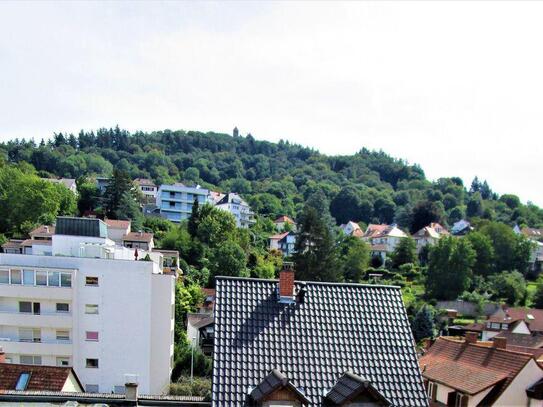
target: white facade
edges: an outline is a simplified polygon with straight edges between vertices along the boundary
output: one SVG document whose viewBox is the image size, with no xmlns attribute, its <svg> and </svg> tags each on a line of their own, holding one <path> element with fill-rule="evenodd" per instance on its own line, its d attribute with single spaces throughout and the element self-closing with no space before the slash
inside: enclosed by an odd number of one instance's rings
<svg viewBox="0 0 543 407">
<path fill-rule="evenodd" d="M 194 200 L 197 198 L 199 205 L 202 205 L 208 201 L 209 190 L 198 187 L 188 187 L 182 184 L 178 184 L 166 185 L 164 184 L 159 187 L 156 198 L 156 204 L 160 211 L 161 216 L 174 222 L 179 222 L 190 217 Z"/>
<path fill-rule="evenodd" d="M 251 225 L 255 223 L 254 213 L 246 202 L 238 194 L 230 193 L 225 195 L 222 199 L 218 201 L 215 205 L 217 208 L 228 212 L 232 214 L 236 220 L 237 227 L 243 228 L 247 228 Z"/>
<path fill-rule="evenodd" d="M 52 256 L 13 254 L 0 254 L 0 343 L 12 363 L 31 363 L 49 365 L 71 365 L 87 390 L 106 393 L 123 390 L 126 374 L 137 374 L 140 392 L 150 394 L 165 392 L 169 383 L 173 359 L 174 298 L 175 276 L 162 274 L 162 263 L 158 261 L 134 261 L 130 258 L 132 250 L 115 246 L 112 241 L 103 238 L 53 235 Z"/>
</svg>

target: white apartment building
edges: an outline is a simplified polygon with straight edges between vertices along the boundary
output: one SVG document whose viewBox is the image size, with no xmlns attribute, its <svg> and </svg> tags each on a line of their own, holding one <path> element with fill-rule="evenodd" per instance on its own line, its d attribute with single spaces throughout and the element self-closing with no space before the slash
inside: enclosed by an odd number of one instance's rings
<svg viewBox="0 0 543 407">
<path fill-rule="evenodd" d="M 159 187 L 156 199 L 156 204 L 160 211 L 161 216 L 174 222 L 179 222 L 190 217 L 195 197 L 198 201 L 199 205 L 202 205 L 208 201 L 209 190 L 201 188 L 198 186 L 192 187 L 188 187 L 180 183 L 169 185 L 164 184 Z"/>
<path fill-rule="evenodd" d="M 138 187 L 139 191 L 147 198 L 152 201 L 156 200 L 157 192 L 158 188 L 157 187 L 152 180 L 142 178 L 138 178 L 134 180 L 134 184 Z"/>
<path fill-rule="evenodd" d="M 251 209 L 246 201 L 241 198 L 238 194 L 234 193 L 227 193 L 218 200 L 216 202 L 214 205 L 219 209 L 226 211 L 232 214 L 236 220 L 237 227 L 243 228 L 247 228 L 256 222 L 254 218 L 254 213 Z"/>
<path fill-rule="evenodd" d="M 6 361 L 14 363 L 72 366 L 87 392 L 124 392 L 125 375 L 137 375 L 140 392 L 150 394 L 166 392 L 169 383 L 173 360 L 174 298 L 175 274 L 162 273 L 162 253 L 150 252 L 151 261 L 134 261 L 134 249 L 118 246 L 108 238 L 106 225 L 98 219 L 70 218 L 58 218 L 50 255 L 0 254 L 0 345 L 6 353 Z M 143 250 L 138 249 L 141 259 L 147 254 Z"/>
</svg>

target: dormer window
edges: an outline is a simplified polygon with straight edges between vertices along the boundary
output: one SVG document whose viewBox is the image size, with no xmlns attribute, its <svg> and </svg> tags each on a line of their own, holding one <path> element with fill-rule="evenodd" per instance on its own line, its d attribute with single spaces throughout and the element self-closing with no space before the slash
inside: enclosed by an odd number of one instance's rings
<svg viewBox="0 0 543 407">
<path fill-rule="evenodd" d="M 249 396 L 256 404 L 259 407 L 297 407 L 308 406 L 310 403 L 301 390 L 294 385 L 287 377 L 277 369 L 274 369 L 265 377 L 250 391 Z"/>
</svg>

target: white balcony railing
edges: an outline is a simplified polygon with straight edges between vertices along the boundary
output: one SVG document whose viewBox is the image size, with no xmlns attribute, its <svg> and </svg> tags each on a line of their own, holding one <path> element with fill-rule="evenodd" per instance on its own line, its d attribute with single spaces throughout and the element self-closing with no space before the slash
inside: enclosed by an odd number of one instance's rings
<svg viewBox="0 0 543 407">
<path fill-rule="evenodd" d="M 44 344 L 67 345 L 71 345 L 73 341 L 69 340 L 46 339 L 40 338 L 39 340 L 38 338 L 30 339 L 17 337 L 7 336 L 5 337 L 0 337 L 0 342 L 8 342 L 25 343 Z"/>
</svg>

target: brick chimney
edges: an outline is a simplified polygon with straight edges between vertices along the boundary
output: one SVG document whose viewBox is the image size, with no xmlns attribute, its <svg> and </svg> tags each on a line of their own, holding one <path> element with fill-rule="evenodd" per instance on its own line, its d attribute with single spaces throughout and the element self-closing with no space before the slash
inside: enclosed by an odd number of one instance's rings
<svg viewBox="0 0 543 407">
<path fill-rule="evenodd" d="M 497 349 L 506 349 L 507 341 L 507 339 L 503 337 L 494 337 L 493 340 L 493 347 Z"/>
<path fill-rule="evenodd" d="M 285 298 L 292 299 L 294 296 L 294 278 L 295 274 L 291 264 L 285 264 L 283 269 L 279 275 L 279 294 L 280 298 Z"/>
<path fill-rule="evenodd" d="M 0 363 L 5 363 L 6 361 L 5 353 L 2 347 L 0 347 Z"/>
<path fill-rule="evenodd" d="M 477 343 L 478 337 L 478 333 L 476 332 L 466 332 L 465 337 L 465 342 L 469 344 L 472 344 Z"/>
</svg>

